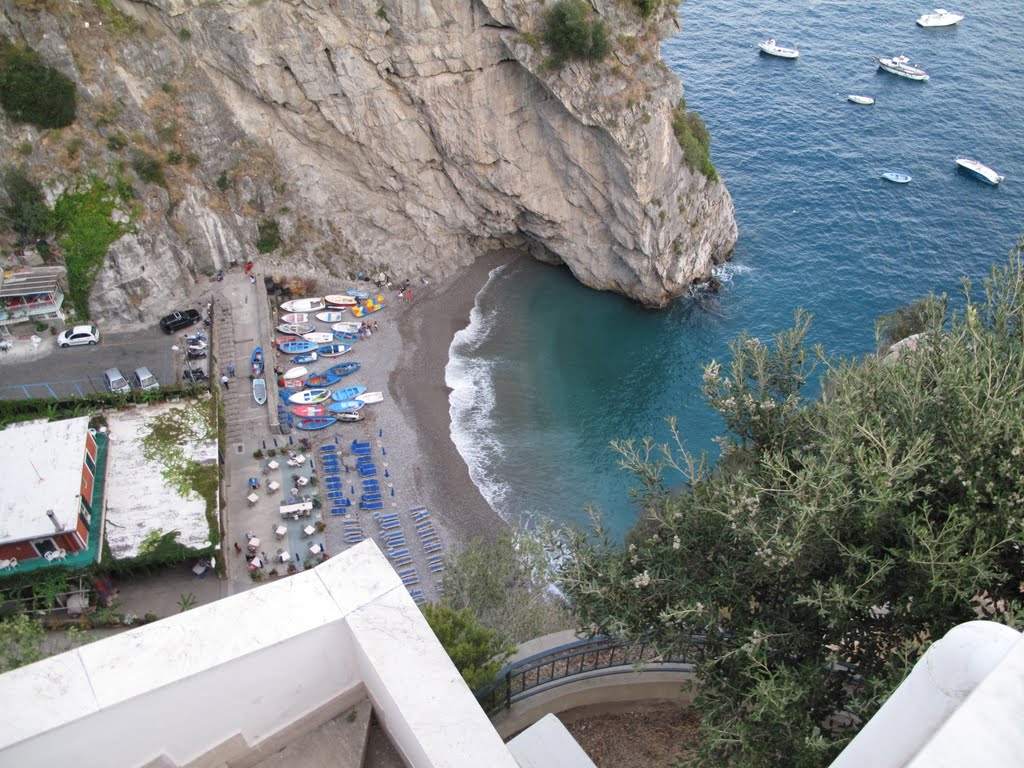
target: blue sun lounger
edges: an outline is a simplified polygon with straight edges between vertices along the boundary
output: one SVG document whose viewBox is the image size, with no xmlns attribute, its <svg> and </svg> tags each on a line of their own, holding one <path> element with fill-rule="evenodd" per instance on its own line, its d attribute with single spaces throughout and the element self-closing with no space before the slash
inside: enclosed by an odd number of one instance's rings
<svg viewBox="0 0 1024 768">
<path fill-rule="evenodd" d="M 358 503 L 360 508 L 366 510 L 371 510 L 380 509 L 383 507 L 383 503 L 379 501 L 363 502 Z"/>
</svg>

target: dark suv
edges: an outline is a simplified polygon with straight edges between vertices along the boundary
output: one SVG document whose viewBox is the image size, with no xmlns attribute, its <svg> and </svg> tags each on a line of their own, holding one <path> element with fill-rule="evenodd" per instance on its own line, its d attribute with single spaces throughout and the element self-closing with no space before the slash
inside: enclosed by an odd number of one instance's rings
<svg viewBox="0 0 1024 768">
<path fill-rule="evenodd" d="M 165 333 L 170 334 L 182 329 L 189 327 L 200 321 L 201 317 L 200 313 L 194 309 L 172 312 L 160 320 L 159 324 L 161 328 Z"/>
</svg>

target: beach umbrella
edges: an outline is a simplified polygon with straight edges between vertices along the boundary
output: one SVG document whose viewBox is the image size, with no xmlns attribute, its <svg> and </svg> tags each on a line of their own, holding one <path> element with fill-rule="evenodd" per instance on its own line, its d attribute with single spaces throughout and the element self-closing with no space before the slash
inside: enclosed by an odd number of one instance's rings
<svg viewBox="0 0 1024 768">
<path fill-rule="evenodd" d="M 390 490 L 390 494 L 392 497 L 396 494 L 394 494 L 394 489 L 393 486 Z"/>
<path fill-rule="evenodd" d="M 389 472 L 386 468 L 384 473 L 385 477 L 390 477 Z"/>
<path fill-rule="evenodd" d="M 379 430 L 379 437 L 382 437 L 383 432 L 382 428 L 380 429 Z"/>
<path fill-rule="evenodd" d="M 382 455 L 386 455 L 386 449 L 382 447 L 381 451 L 382 453 Z"/>
</svg>

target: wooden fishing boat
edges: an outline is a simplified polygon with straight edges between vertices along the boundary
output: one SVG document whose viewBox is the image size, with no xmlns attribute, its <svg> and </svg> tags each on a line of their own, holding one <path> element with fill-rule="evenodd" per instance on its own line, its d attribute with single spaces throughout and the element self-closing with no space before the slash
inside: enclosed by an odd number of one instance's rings
<svg viewBox="0 0 1024 768">
<path fill-rule="evenodd" d="M 337 423 L 337 418 L 323 416 L 298 420 L 295 424 L 296 428 L 303 430 L 316 430 L 323 429 Z"/>
<path fill-rule="evenodd" d="M 351 309 L 353 316 L 360 317 L 376 312 L 385 307 L 386 304 L 384 295 L 380 295 L 373 299 L 369 299 L 356 306 Z"/>
<path fill-rule="evenodd" d="M 319 388 L 328 387 L 339 382 L 342 377 L 328 373 L 310 375 L 305 381 L 307 387 L 314 388 Z"/>
<path fill-rule="evenodd" d="M 264 360 L 261 346 L 257 346 L 254 350 L 251 356 L 251 370 L 253 378 L 259 378 L 264 373 Z"/>
<path fill-rule="evenodd" d="M 302 366 L 294 367 L 287 370 L 281 375 L 280 379 L 284 380 L 303 379 L 309 374 L 308 369 Z"/>
<path fill-rule="evenodd" d="M 288 392 L 289 394 L 306 388 L 305 385 L 305 379 L 301 378 L 286 379 L 279 377 L 277 383 L 279 389 Z"/>
<path fill-rule="evenodd" d="M 364 392 L 366 391 L 366 386 L 357 385 L 355 386 L 351 386 L 334 392 L 331 397 L 335 402 L 355 399 Z"/>
<path fill-rule="evenodd" d="M 333 334 L 333 340 L 344 342 L 358 341 L 360 337 L 358 333 L 354 332 L 334 331 Z"/>
<path fill-rule="evenodd" d="M 354 412 L 359 410 L 363 405 L 362 401 L 354 400 L 342 400 L 342 401 L 330 403 L 327 407 L 328 411 L 333 413 L 344 412 Z"/>
<path fill-rule="evenodd" d="M 337 343 L 319 347 L 316 349 L 317 353 L 320 357 L 337 357 L 345 354 L 351 350 L 351 345 Z"/>
<path fill-rule="evenodd" d="M 288 408 L 289 412 L 297 416 L 305 418 L 323 416 L 327 414 L 327 408 L 323 405 L 295 405 Z"/>
<path fill-rule="evenodd" d="M 342 321 L 346 316 L 343 311 L 336 310 L 334 311 L 326 311 L 317 313 L 316 318 L 321 321 L 327 323 L 334 323 Z"/>
<path fill-rule="evenodd" d="M 325 308 L 324 298 L 314 297 L 316 298 L 308 298 L 296 299 L 284 302 L 280 306 L 281 310 L 288 313 L 307 313 L 319 311 Z"/>
<path fill-rule="evenodd" d="M 360 363 L 353 361 L 336 365 L 328 369 L 327 373 L 341 377 L 343 377 L 354 373 L 360 369 Z"/>
<path fill-rule="evenodd" d="M 303 339 L 290 339 L 278 345 L 280 351 L 286 354 L 299 354 L 313 351 L 317 351 L 317 344 Z"/>
<path fill-rule="evenodd" d="M 304 312 L 300 313 L 289 313 L 282 315 L 281 320 L 282 323 L 306 323 L 309 319 L 309 314 Z"/>
<path fill-rule="evenodd" d="M 331 393 L 329 389 L 307 389 L 290 395 L 288 399 L 290 403 L 300 405 L 317 404 L 326 401 L 331 397 Z"/>
<path fill-rule="evenodd" d="M 361 327 L 361 323 L 351 321 L 334 323 L 331 327 L 333 331 L 338 332 L 358 333 Z"/>
<path fill-rule="evenodd" d="M 364 419 L 364 415 L 356 411 L 342 411 L 340 412 L 334 413 L 339 422 L 356 422 Z"/>
<path fill-rule="evenodd" d="M 383 398 L 382 392 L 367 392 L 359 395 L 356 399 L 365 404 L 370 404 L 382 402 Z"/>
<path fill-rule="evenodd" d="M 361 289 L 348 289 L 345 293 L 349 296 L 356 298 L 358 300 L 363 301 L 369 299 L 369 292 L 365 290 Z"/>
<path fill-rule="evenodd" d="M 257 404 L 262 405 L 266 403 L 267 399 L 267 387 L 265 379 L 261 378 L 254 378 L 252 381 L 252 390 L 254 399 Z"/>
<path fill-rule="evenodd" d="M 305 364 L 315 362 L 317 359 L 317 353 L 314 351 L 292 356 L 292 362 Z"/>
<path fill-rule="evenodd" d="M 359 301 L 355 298 L 347 295 L 335 294 L 325 296 L 324 299 L 327 305 L 334 307 L 347 307 L 356 305 Z"/>
<path fill-rule="evenodd" d="M 332 332 L 313 332 L 303 334 L 303 339 L 319 344 L 328 344 L 334 341 L 334 337 Z"/>
<path fill-rule="evenodd" d="M 300 336 L 315 331 L 315 325 L 311 323 L 298 323 L 283 323 L 277 326 L 277 330 L 282 333 L 294 336 Z"/>
</svg>

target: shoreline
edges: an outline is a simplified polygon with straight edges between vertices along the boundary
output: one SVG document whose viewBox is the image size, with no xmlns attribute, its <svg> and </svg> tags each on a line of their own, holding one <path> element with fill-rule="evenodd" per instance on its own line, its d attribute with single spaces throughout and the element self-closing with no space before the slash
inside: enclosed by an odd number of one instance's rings
<svg viewBox="0 0 1024 768">
<path fill-rule="evenodd" d="M 388 378 L 388 388 L 404 424 L 407 440 L 415 445 L 416 465 L 405 470 L 412 471 L 414 486 L 431 513 L 445 540 L 447 555 L 453 545 L 464 545 L 477 538 L 491 538 L 507 524 L 490 506 L 470 477 L 468 467 L 452 441 L 448 389 L 445 382 L 445 371 L 454 334 L 466 327 L 477 295 L 486 283 L 491 271 L 522 256 L 517 250 L 501 250 L 482 255 L 461 273 L 447 281 L 415 288 L 412 302 L 403 306 L 397 324 L 402 348 Z"/>
</svg>

